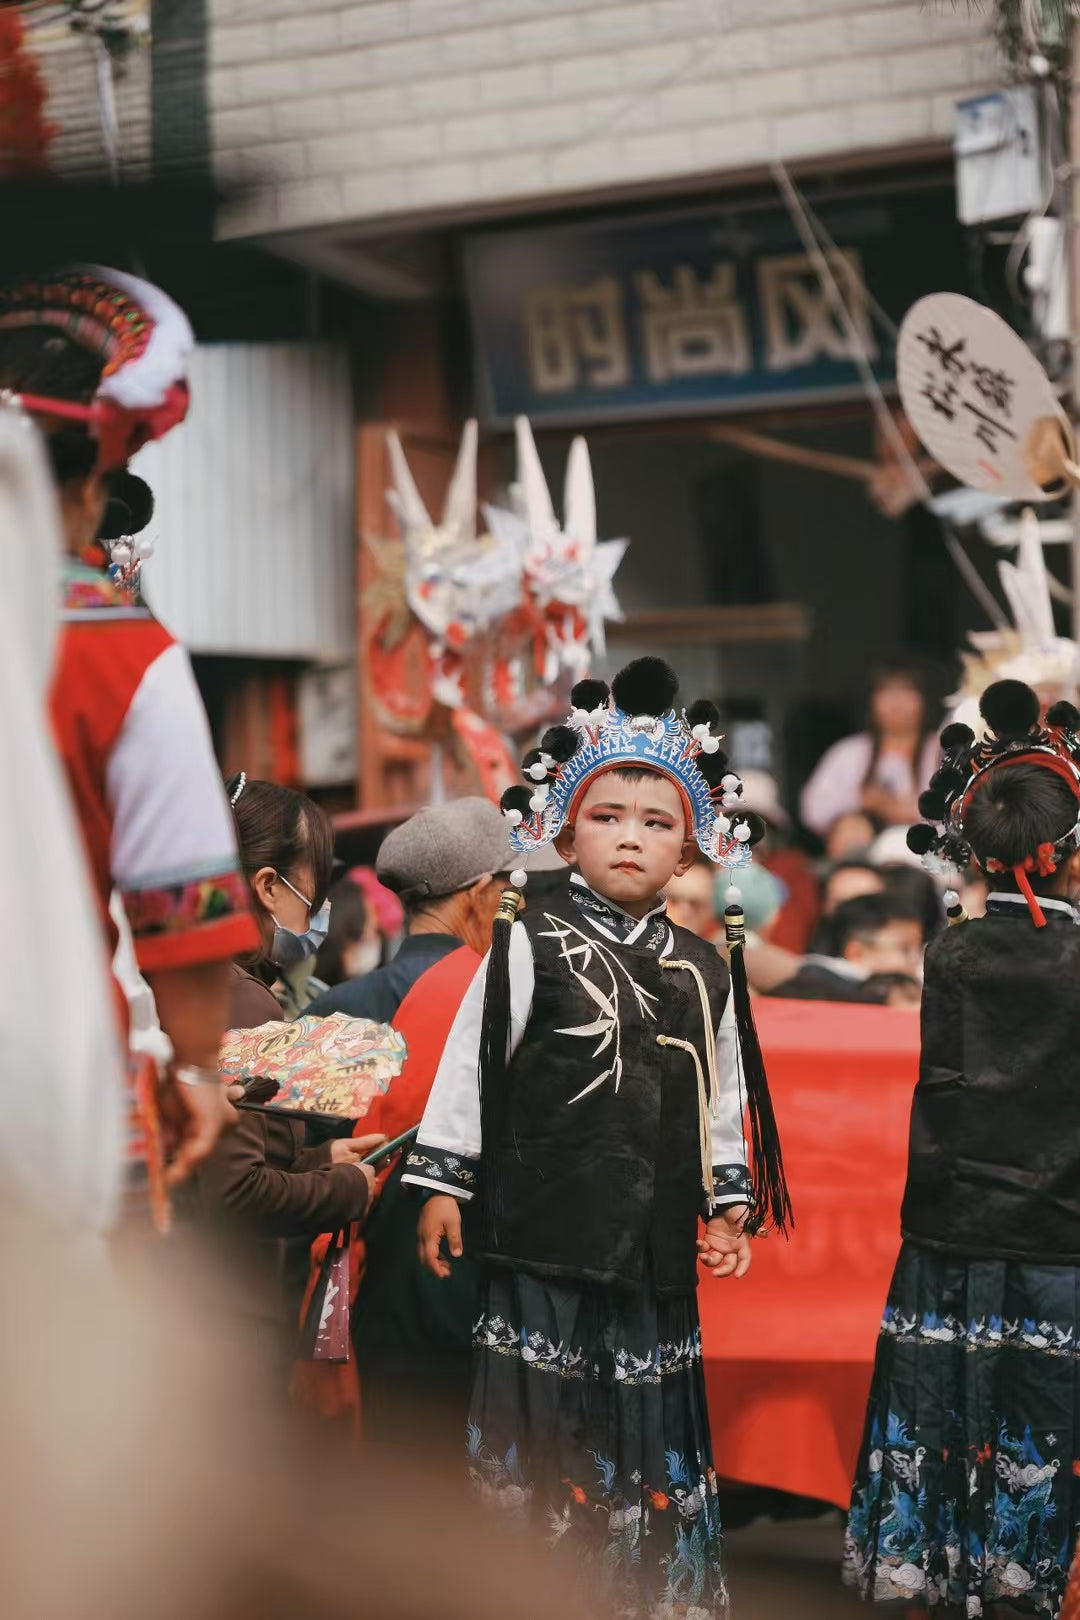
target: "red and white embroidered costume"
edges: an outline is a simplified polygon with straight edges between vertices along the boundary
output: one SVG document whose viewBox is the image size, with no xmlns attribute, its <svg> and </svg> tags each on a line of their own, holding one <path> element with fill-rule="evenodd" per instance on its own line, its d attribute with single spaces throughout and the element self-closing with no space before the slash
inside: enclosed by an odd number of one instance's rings
<svg viewBox="0 0 1080 1620">
<path fill-rule="evenodd" d="M 132 932 L 138 966 L 144 974 L 229 959 L 258 944 L 246 884 L 238 865 L 233 825 L 214 755 L 206 717 L 186 653 L 147 608 L 129 602 L 101 571 L 68 560 L 61 637 L 52 694 L 52 712 L 58 743 L 70 780 L 106 928 L 115 944 L 115 931 L 107 913 L 111 889 L 119 889 Z"/>
</svg>

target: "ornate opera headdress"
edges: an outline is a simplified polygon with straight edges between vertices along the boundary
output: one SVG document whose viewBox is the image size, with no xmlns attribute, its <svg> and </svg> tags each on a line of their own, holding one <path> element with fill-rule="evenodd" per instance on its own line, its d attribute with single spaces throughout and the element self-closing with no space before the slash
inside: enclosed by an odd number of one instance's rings
<svg viewBox="0 0 1080 1620">
<path fill-rule="evenodd" d="M 925 820 L 909 829 L 908 846 L 931 866 L 963 867 L 972 861 L 992 876 L 1011 870 L 1037 928 L 1047 922 L 1031 886 L 1029 874 L 1049 878 L 1080 846 L 1080 712 L 1066 700 L 1053 705 L 1041 723 L 1039 695 L 1018 680 L 1002 680 L 985 689 L 979 707 L 988 734 L 978 740 L 968 725 L 954 721 L 940 734 L 944 759 L 918 803 Z M 1056 840 L 1042 842 L 1008 867 L 1001 859 L 972 847 L 964 827 L 968 811 L 992 771 L 1008 769 L 1019 764 L 1047 769 L 1067 783 L 1078 804 L 1074 826 Z M 963 920 L 955 894 L 945 897 L 951 921 Z"/>
<path fill-rule="evenodd" d="M 87 424 L 98 444 L 98 466 L 104 470 L 122 467 L 145 443 L 159 438 L 184 419 L 190 402 L 186 372 L 195 341 L 191 327 L 182 310 L 159 288 L 117 270 L 85 265 L 0 290 L 0 346 L 5 331 L 36 327 L 52 328 L 103 361 L 102 379 L 90 403 L 0 389 L 0 399 L 30 412 Z"/>
<path fill-rule="evenodd" d="M 759 817 L 740 809 L 742 782 L 730 769 L 718 735 L 719 710 L 705 699 L 679 714 L 674 706 L 678 691 L 677 676 L 663 660 L 646 656 L 631 663 L 615 676 L 610 689 L 603 681 L 588 678 L 573 687 L 568 723 L 551 728 L 524 758 L 522 769 L 529 786 L 509 788 L 500 801 L 511 826 L 510 845 L 522 855 L 552 841 L 566 823 L 572 823 L 586 787 L 598 774 L 622 766 L 648 768 L 670 779 L 679 790 L 686 812 L 687 828 L 707 857 L 729 868 L 739 868 L 751 860 L 751 848 L 765 833 Z"/>
<path fill-rule="evenodd" d="M 613 586 L 614 576 L 629 544 L 625 539 L 598 541 L 594 482 L 586 441 L 578 435 L 571 444 L 565 475 L 562 526 L 558 521 L 527 417 L 516 418 L 517 480 L 514 492 L 518 510 L 513 512 L 495 507 L 486 508 L 491 531 L 517 541 L 523 552 L 525 585 L 542 634 L 544 653 L 542 677 L 550 686 L 563 674 L 576 681 L 586 674 L 593 658 L 602 658 L 606 652 L 605 621 L 623 619 Z"/>
</svg>

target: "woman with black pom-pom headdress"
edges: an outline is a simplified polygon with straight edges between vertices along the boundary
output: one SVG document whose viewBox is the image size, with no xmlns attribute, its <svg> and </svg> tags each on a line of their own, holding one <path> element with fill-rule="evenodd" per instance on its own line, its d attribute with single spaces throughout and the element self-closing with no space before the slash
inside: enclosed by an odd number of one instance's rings
<svg viewBox="0 0 1080 1620">
<path fill-rule="evenodd" d="M 1038 694 L 1016 679 L 990 685 L 981 698 L 982 740 L 963 722 L 942 733 L 943 761 L 919 805 L 924 822 L 909 831 L 910 848 L 934 865 L 977 866 L 990 884 L 985 917 L 966 921 L 956 895 L 946 896 L 952 927 L 932 941 L 926 954 L 920 1075 L 913 1102 L 900 1254 L 885 1309 L 845 1542 L 844 1579 L 870 1601 L 941 1608 L 950 1613 L 1058 1616 L 1080 1520 L 1080 1392 L 1076 1372 L 1080 1325 L 1080 928 L 1080 714 L 1068 701 L 1053 705 L 1043 721 Z"/>
<path fill-rule="evenodd" d="M 715 949 L 667 920 L 663 887 L 701 851 L 734 870 L 745 865 L 763 826 L 741 807 L 742 786 L 720 749 L 717 710 L 705 701 L 679 712 L 675 674 L 658 659 L 644 658 L 623 669 L 611 685 L 588 679 L 574 687 L 567 724 L 551 728 L 523 761 L 524 784 L 503 796 L 513 846 L 524 856 L 551 843 L 574 869 L 569 885 L 516 920 L 526 872 L 514 871 L 491 947 L 451 1032 L 405 1177 L 426 1195 L 419 1231 L 421 1258 L 437 1277 L 450 1273 L 441 1246 L 462 1253 L 460 1204 L 479 1199 L 488 1273 L 475 1340 L 475 1373 L 468 1431 L 468 1471 L 482 1498 L 515 1511 L 581 1557 L 605 1586 L 604 1605 L 625 1616 L 726 1615 L 727 1600 L 696 1306 L 697 1259 L 713 1277 L 742 1276 L 750 1262 L 750 1237 L 768 1223 L 783 1231 L 792 1220 L 776 1128 L 750 1011 L 742 952 L 744 925 L 737 888 L 728 889 L 729 970 Z"/>
</svg>

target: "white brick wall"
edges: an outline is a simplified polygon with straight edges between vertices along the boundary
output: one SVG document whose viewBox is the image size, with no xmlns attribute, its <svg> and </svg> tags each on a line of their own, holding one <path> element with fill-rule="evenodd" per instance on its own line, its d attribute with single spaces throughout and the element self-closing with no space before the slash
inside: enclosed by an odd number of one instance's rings
<svg viewBox="0 0 1080 1620">
<path fill-rule="evenodd" d="M 99 102 L 97 57 L 94 43 L 86 36 L 56 27 L 28 29 L 28 44 L 43 74 L 48 92 L 44 116 L 59 129 L 48 151 L 50 165 L 59 173 L 70 175 L 107 172 Z M 150 50 L 146 45 L 134 49 L 115 70 L 114 89 L 119 136 L 119 155 L 123 173 L 136 178 L 149 171 L 151 143 L 150 94 Z M 261 124 L 256 139 L 268 138 L 268 126 Z"/>
<path fill-rule="evenodd" d="M 766 164 L 774 157 L 805 159 L 948 138 L 953 99 L 992 83 L 997 69 L 978 8 L 926 5 L 923 0 L 307 0 L 298 18 L 294 0 L 210 0 L 212 128 L 218 167 L 223 176 L 261 174 L 264 184 L 237 230 L 289 229 L 350 219 L 400 222 L 429 212 L 457 216 L 493 204 L 529 206 L 588 188 L 683 180 Z"/>
</svg>

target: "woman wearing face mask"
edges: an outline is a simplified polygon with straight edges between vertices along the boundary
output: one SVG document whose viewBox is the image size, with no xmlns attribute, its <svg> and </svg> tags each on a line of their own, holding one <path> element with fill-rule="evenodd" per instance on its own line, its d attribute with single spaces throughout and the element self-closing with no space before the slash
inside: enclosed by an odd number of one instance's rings
<svg viewBox="0 0 1080 1620">
<path fill-rule="evenodd" d="M 270 1114 L 242 1111 L 238 1126 L 222 1140 L 196 1178 L 184 1208 L 224 1265 L 228 1276 L 230 1309 L 243 1320 L 249 1336 L 263 1345 L 272 1371 L 284 1381 L 296 1321 L 284 1274 L 284 1239 L 304 1239 L 305 1247 L 320 1234 L 341 1229 L 367 1215 L 375 1173 L 360 1160 L 385 1139 L 381 1136 L 347 1137 L 307 1148 L 302 1123 Z M 322 809 L 295 791 L 239 775 L 227 783 L 240 853 L 261 938 L 261 951 L 231 965 L 229 1028 L 250 1028 L 282 1019 L 282 1008 L 266 981 L 311 963 L 324 936 L 329 907 L 326 898 L 332 862 L 332 830 Z"/>
<path fill-rule="evenodd" d="M 331 908 L 328 896 L 333 858 L 333 834 L 328 818 L 317 804 L 291 789 L 267 781 L 249 780 L 243 771 L 226 782 L 244 870 L 261 939 L 260 950 L 233 963 L 232 1008 L 231 1028 L 250 1027 L 278 1014 L 267 1010 L 266 984 L 271 983 L 287 1018 L 295 1017 L 305 1010 L 315 992 L 309 983 L 318 953 L 327 938 Z M 261 1017 L 246 1017 L 246 1013 L 264 1008 Z"/>
</svg>

